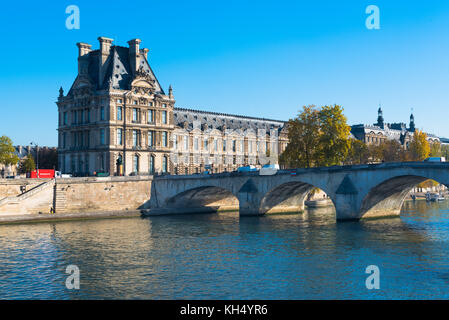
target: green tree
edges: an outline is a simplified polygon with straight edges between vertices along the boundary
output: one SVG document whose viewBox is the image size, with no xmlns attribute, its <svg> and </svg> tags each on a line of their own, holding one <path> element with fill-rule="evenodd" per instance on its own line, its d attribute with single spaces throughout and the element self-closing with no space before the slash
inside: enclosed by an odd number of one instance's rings
<svg viewBox="0 0 449 320">
<path fill-rule="evenodd" d="M 337 105 L 327 106 L 322 107 L 318 114 L 320 125 L 320 130 L 318 150 L 318 157 L 316 160 L 319 166 L 324 166 L 341 165 L 344 160 L 347 159 L 351 146 L 350 133 L 351 128 L 347 123 L 347 119 L 344 115 L 342 106 Z"/>
<path fill-rule="evenodd" d="M 427 140 L 427 135 L 423 132 L 419 130 L 416 130 L 413 137 L 412 141 L 410 143 L 409 151 L 411 160 L 416 161 L 421 161 L 429 157 L 430 151 L 430 146 L 428 141 Z"/>
<path fill-rule="evenodd" d="M 436 181 L 431 179 L 427 180 L 426 180 L 417 185 L 418 188 L 430 188 L 434 186 L 438 186 L 440 184 Z"/>
<path fill-rule="evenodd" d="M 33 156 L 30 154 L 20 162 L 19 173 L 28 173 L 36 169 L 36 167 Z"/>
<path fill-rule="evenodd" d="M 440 157 L 442 156 L 442 152 L 441 145 L 439 142 L 435 142 L 430 144 L 430 156 L 433 157 Z"/>
<path fill-rule="evenodd" d="M 381 149 L 382 156 L 382 160 L 385 162 L 397 162 L 402 161 L 403 156 L 402 155 L 403 151 L 404 153 L 404 149 L 402 146 L 398 141 L 394 140 L 387 140 L 387 141 L 380 145 Z"/>
<path fill-rule="evenodd" d="M 306 167 L 339 165 L 345 162 L 348 158 L 351 145 L 350 134 L 350 128 L 346 122 L 346 118 L 343 114 L 343 108 L 337 105 L 331 106 L 325 106 L 319 109 L 312 105 L 308 106 L 304 106 L 302 110 L 295 119 L 291 119 L 288 124 L 288 133 L 289 143 L 280 158 L 280 163 L 287 167 Z"/>
<path fill-rule="evenodd" d="M 13 145 L 12 141 L 9 137 L 5 136 L 1 136 L 0 139 L 0 164 L 9 165 L 14 165 L 18 163 L 19 159 L 18 157 L 15 153 L 15 149 Z"/>
<path fill-rule="evenodd" d="M 308 106 L 304 106 L 302 112 L 300 112 L 296 118 L 288 120 L 288 134 L 289 142 L 285 150 L 280 157 L 280 163 L 287 167 L 304 167 L 308 168 L 315 165 L 317 156 L 317 147 L 319 143 L 320 129 L 320 125 L 318 111 L 315 106 L 312 105 Z"/>
<path fill-rule="evenodd" d="M 349 154 L 348 158 L 348 162 L 352 164 L 362 164 L 368 162 L 370 154 L 369 151 L 368 146 L 363 142 L 359 140 L 352 140 Z"/>
<path fill-rule="evenodd" d="M 442 156 L 446 158 L 446 161 L 449 161 L 449 145 L 441 145 L 441 152 Z"/>
</svg>

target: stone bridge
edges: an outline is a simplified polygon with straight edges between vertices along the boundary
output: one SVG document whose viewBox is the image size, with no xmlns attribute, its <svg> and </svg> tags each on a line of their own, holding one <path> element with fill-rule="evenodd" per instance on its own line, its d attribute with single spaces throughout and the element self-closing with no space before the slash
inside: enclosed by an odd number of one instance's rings
<svg viewBox="0 0 449 320">
<path fill-rule="evenodd" d="M 151 193 L 149 214 L 180 213 L 214 211 L 223 205 L 238 208 L 241 215 L 262 215 L 269 212 L 303 211 L 305 198 L 314 187 L 322 189 L 330 198 L 335 206 L 337 220 L 357 220 L 361 218 L 394 215 L 399 215 L 402 204 L 411 189 L 418 184 L 428 179 L 433 179 L 449 187 L 449 163 L 411 162 L 403 163 L 389 163 L 289 170 L 281 170 L 274 176 L 261 176 L 256 172 L 241 173 L 237 172 L 209 175 L 161 176 L 154 179 Z"/>
</svg>

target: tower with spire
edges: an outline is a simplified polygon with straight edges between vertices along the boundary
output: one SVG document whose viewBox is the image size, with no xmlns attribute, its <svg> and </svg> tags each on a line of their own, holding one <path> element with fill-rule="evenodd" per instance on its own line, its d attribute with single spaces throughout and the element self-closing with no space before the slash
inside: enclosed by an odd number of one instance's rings
<svg viewBox="0 0 449 320">
<path fill-rule="evenodd" d="M 375 124 L 383 129 L 384 127 L 384 123 L 383 112 L 380 105 L 379 104 L 378 114 L 377 123 Z"/>
<path fill-rule="evenodd" d="M 410 120 L 409 127 L 408 131 L 413 132 L 415 132 L 415 125 L 414 120 L 413 109 L 412 112 L 410 116 Z"/>
</svg>

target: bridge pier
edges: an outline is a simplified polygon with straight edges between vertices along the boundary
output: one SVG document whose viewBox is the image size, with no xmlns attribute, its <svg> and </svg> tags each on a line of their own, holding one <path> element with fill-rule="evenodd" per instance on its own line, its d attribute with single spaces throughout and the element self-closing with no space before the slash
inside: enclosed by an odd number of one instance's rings
<svg viewBox="0 0 449 320">
<path fill-rule="evenodd" d="M 337 194 L 334 199 L 334 204 L 336 212 L 336 217 L 337 221 L 351 221 L 360 219 L 360 214 L 359 207 L 357 201 L 357 194 Z"/>
<path fill-rule="evenodd" d="M 238 197 L 239 203 L 239 212 L 240 216 L 257 216 L 262 215 L 264 214 L 260 212 L 259 204 L 260 206 L 260 196 L 256 193 L 239 193 Z"/>
</svg>

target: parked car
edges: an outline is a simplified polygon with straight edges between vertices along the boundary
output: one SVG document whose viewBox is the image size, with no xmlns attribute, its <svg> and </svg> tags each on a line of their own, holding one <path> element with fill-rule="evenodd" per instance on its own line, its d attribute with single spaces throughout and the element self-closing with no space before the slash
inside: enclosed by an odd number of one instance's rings
<svg viewBox="0 0 449 320">
<path fill-rule="evenodd" d="M 251 165 L 247 166 L 243 166 L 238 168 L 237 171 L 238 172 L 249 172 L 258 171 L 258 170 L 255 166 Z"/>
<path fill-rule="evenodd" d="M 446 162 L 445 157 L 430 157 L 428 158 L 427 158 L 423 161 L 428 162 Z"/>
<path fill-rule="evenodd" d="M 279 165 L 277 164 L 266 164 L 260 169 L 259 174 L 260 175 L 275 175 L 279 169 Z"/>
<path fill-rule="evenodd" d="M 72 175 L 70 174 L 63 174 L 59 171 L 55 171 L 55 177 L 58 178 L 72 178 Z"/>
</svg>

